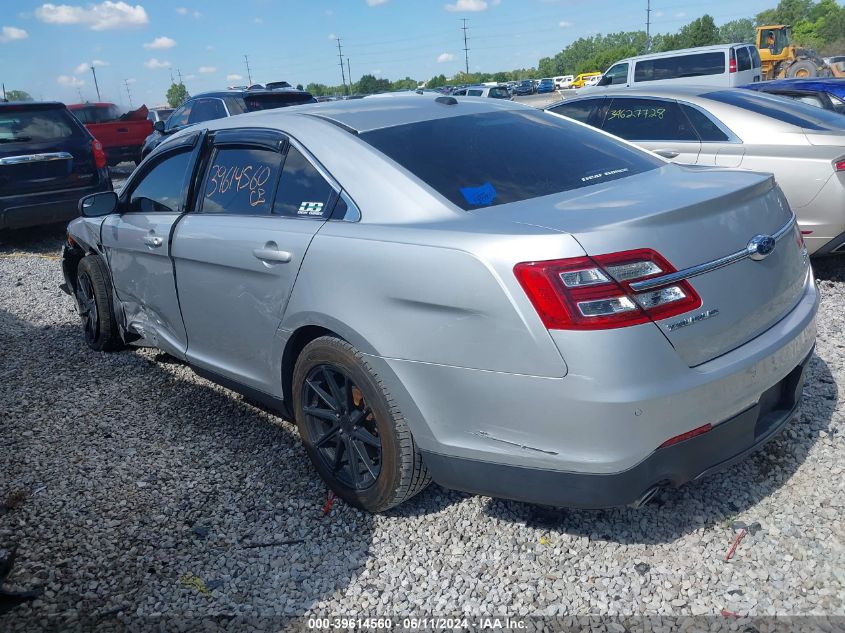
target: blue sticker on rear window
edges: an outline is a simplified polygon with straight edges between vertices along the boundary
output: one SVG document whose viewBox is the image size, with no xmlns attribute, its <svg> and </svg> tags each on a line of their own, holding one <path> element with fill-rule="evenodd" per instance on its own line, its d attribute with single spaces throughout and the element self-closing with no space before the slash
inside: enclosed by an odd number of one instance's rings
<svg viewBox="0 0 845 633">
<path fill-rule="evenodd" d="M 460 192 L 468 203 L 476 206 L 487 205 L 493 202 L 497 195 L 496 191 L 492 184 L 488 182 L 478 187 L 468 187 L 460 188 Z"/>
</svg>

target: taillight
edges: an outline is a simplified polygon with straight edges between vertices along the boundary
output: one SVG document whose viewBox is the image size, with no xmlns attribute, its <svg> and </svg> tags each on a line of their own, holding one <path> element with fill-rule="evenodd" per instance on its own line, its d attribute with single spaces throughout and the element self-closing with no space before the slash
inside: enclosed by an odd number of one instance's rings
<svg viewBox="0 0 845 633">
<path fill-rule="evenodd" d="M 603 255 L 546 261 L 518 263 L 514 268 L 515 274 L 547 329 L 589 330 L 625 327 L 676 316 L 701 306 L 701 299 L 686 280 L 660 286 L 646 291 L 634 292 L 631 288 L 632 283 L 675 272 L 675 268 L 659 254 L 649 248 Z"/>
<path fill-rule="evenodd" d="M 91 146 L 95 164 L 95 166 L 99 169 L 105 168 L 107 164 L 107 159 L 102 145 L 100 141 L 94 139 Z"/>
<path fill-rule="evenodd" d="M 845 171 L 845 160 L 840 160 L 836 162 L 834 164 L 835 171 Z"/>
<path fill-rule="evenodd" d="M 735 48 L 730 50 L 729 69 L 729 73 L 737 73 L 737 64 Z"/>
<path fill-rule="evenodd" d="M 700 427 L 673 437 L 661 444 L 658 448 L 665 448 L 703 434 L 712 430 L 712 425 L 708 423 Z"/>
</svg>

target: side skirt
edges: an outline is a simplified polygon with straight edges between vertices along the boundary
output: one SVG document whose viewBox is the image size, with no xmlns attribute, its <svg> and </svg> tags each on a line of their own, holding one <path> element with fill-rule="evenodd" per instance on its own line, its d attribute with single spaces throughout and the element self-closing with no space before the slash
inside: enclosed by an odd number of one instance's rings
<svg viewBox="0 0 845 633">
<path fill-rule="evenodd" d="M 198 375 L 226 388 L 236 392 L 278 414 L 288 420 L 294 420 L 287 403 L 282 399 L 245 385 L 209 370 L 195 366 L 189 363 L 189 367 Z"/>
</svg>

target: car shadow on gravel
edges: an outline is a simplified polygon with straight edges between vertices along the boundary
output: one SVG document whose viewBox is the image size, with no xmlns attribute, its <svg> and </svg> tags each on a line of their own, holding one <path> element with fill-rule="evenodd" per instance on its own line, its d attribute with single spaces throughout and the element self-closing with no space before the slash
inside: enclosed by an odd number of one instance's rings
<svg viewBox="0 0 845 633">
<path fill-rule="evenodd" d="M 24 253 L 28 255 L 37 254 L 43 254 L 60 255 L 66 232 L 66 224 L 50 224 L 50 225 L 14 230 L 0 230 L 0 254 Z"/>
<path fill-rule="evenodd" d="M 368 561 L 375 518 L 339 502 L 327 505 L 327 489 L 309 462 L 293 425 L 250 404 L 231 392 L 198 378 L 183 363 L 159 363 L 153 350 L 130 350 L 106 354 L 87 349 L 69 303 L 63 302 L 50 322 L 23 320 L 0 307 L 0 375 L 0 549 L 17 547 L 17 564 L 7 582 L 11 588 L 43 587 L 44 597 L 0 617 L 0 630 L 28 630 L 46 622 L 70 625 L 80 616 L 93 625 L 125 616 L 261 616 L 298 614 L 344 591 Z M 20 502 L 7 507 L 2 500 L 14 497 Z"/>
<path fill-rule="evenodd" d="M 505 500 L 490 499 L 484 509 L 488 516 L 560 533 L 625 544 L 652 544 L 669 543 L 697 530 L 729 522 L 741 515 L 747 523 L 754 521 L 753 506 L 780 489 L 803 463 L 822 432 L 827 432 L 838 401 L 838 389 L 826 362 L 814 354 L 810 363 L 803 401 L 798 413 L 783 432 L 761 449 L 732 467 L 701 480 L 691 482 L 679 488 L 664 490 L 641 509 L 621 508 L 605 510 L 578 510 L 549 508 Z"/>
</svg>

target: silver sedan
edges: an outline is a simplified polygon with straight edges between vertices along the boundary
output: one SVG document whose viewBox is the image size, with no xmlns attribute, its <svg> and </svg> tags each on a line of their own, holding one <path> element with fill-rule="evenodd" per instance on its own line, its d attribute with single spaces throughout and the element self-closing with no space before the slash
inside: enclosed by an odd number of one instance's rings
<svg viewBox="0 0 845 633">
<path fill-rule="evenodd" d="M 77 299 L 87 344 L 97 351 L 153 345 L 189 364 L 196 372 L 294 418 L 315 470 L 345 501 L 381 512 L 415 495 L 431 480 L 461 490 L 552 505 L 598 507 L 643 503 L 660 487 L 680 485 L 743 457 L 784 429 L 799 403 L 806 364 L 813 348 L 818 297 L 803 244 L 789 205 L 769 174 L 678 166 L 580 123 L 504 100 L 413 96 L 319 104 L 226 118 L 182 131 L 159 146 L 130 177 L 120 194 L 100 193 L 81 200 L 82 217 L 70 223 L 63 261 L 67 291 Z"/>
<path fill-rule="evenodd" d="M 548 106 L 547 110 L 589 124 L 646 148 L 668 159 L 687 164 L 733 167 L 773 173 L 796 214 L 810 253 L 819 255 L 843 251 L 845 247 L 845 116 L 790 99 L 738 89 L 715 90 L 711 87 L 654 88 L 603 90 L 599 95 L 573 99 Z"/>
</svg>

